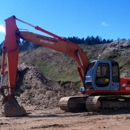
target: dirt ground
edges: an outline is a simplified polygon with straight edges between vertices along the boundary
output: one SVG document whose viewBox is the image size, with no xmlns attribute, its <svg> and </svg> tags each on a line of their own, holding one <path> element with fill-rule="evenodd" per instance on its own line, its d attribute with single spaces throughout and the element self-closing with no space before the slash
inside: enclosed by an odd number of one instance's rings
<svg viewBox="0 0 130 130">
<path fill-rule="evenodd" d="M 39 71 L 35 68 L 24 65 L 23 64 L 19 70 L 18 76 L 20 77 L 17 82 L 17 86 L 21 89 L 18 92 L 17 96 L 20 98 L 18 98 L 18 102 L 24 106 L 28 115 L 23 117 L 3 117 L 1 113 L 1 108 L 0 111 L 0 130 L 54 130 L 124 130 L 130 130 L 129 126 L 130 122 L 130 112 L 118 113 L 109 113 L 111 112 L 103 113 L 90 113 L 86 112 L 76 113 L 65 112 L 59 109 L 58 106 L 59 99 L 62 97 L 70 95 L 75 95 L 76 93 L 74 90 L 74 84 L 70 82 L 56 82 L 48 79 Z M 4 79 L 4 83 L 7 83 L 7 72 Z M 0 97 L 0 103 L 2 98 L 3 97 Z"/>
<path fill-rule="evenodd" d="M 43 109 L 43 110 L 36 107 L 32 107 L 26 106 L 26 111 L 28 112 L 28 116 L 22 117 L 2 117 L 2 114 L 0 117 L 0 130 L 43 130 L 124 130 L 130 130 L 130 125 L 129 127 L 130 121 L 130 113 L 119 114 L 109 113 L 105 114 L 93 113 L 84 112 L 80 113 L 76 113 L 64 112 L 58 108 L 52 109 Z"/>
</svg>

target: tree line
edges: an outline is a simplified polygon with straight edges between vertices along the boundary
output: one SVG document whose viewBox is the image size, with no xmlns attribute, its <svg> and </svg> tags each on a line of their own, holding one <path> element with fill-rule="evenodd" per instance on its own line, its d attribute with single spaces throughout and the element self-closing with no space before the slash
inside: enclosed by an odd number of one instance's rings
<svg viewBox="0 0 130 130">
<path fill-rule="evenodd" d="M 94 37 L 93 36 L 89 37 L 89 35 L 87 38 L 83 38 L 73 37 L 68 37 L 67 39 L 77 44 L 86 44 L 90 45 L 101 44 L 113 42 L 113 39 L 110 40 L 110 39 L 105 40 L 107 39 L 102 39 L 102 38 L 98 36 Z"/>
<path fill-rule="evenodd" d="M 97 37 L 90 36 L 92 37 L 88 36 L 87 38 L 79 38 L 74 36 L 72 37 L 68 37 L 67 39 L 76 44 L 83 44 L 90 45 L 101 44 L 113 42 L 113 39 L 109 40 L 111 39 L 106 39 L 108 40 L 104 39 L 100 38 L 102 37 L 96 36 Z M 34 44 L 34 43 L 23 40 L 21 41 L 20 42 L 20 51 L 26 51 L 31 49 L 35 49 L 39 47 L 40 47 L 40 45 Z M 0 44 L 0 45 L 2 49 L 2 44 L 3 46 L 4 41 Z"/>
</svg>

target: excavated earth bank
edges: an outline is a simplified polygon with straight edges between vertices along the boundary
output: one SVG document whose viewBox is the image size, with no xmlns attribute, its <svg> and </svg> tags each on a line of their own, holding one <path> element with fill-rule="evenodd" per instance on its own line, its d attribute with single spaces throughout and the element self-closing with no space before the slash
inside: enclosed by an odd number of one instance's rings
<svg viewBox="0 0 130 130">
<path fill-rule="evenodd" d="M 18 70 L 17 88 L 16 96 L 20 104 L 23 104 L 27 106 L 35 106 L 45 108 L 53 108 L 58 107 L 58 103 L 60 98 L 66 96 L 75 95 L 76 93 L 74 89 L 74 83 L 70 82 L 56 82 L 46 78 L 41 71 L 40 71 L 36 68 L 32 66 L 28 66 L 23 63 L 19 65 Z M 6 71 L 4 78 L 4 85 L 8 84 L 7 83 L 7 73 Z"/>
</svg>

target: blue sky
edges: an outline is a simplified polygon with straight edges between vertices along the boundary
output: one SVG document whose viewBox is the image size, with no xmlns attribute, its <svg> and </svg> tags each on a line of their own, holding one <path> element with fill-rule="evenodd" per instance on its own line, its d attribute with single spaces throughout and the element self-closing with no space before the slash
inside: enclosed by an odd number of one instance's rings
<svg viewBox="0 0 130 130">
<path fill-rule="evenodd" d="M 60 36 L 69 37 L 75 36 L 81 38 L 85 38 L 88 36 L 95 36 L 93 37 L 100 36 L 106 39 L 112 39 L 117 40 L 118 38 L 122 39 L 123 38 L 130 39 L 130 0 L 17 0 L 1 0 L 0 3 L 0 41 L 1 43 L 4 39 L 5 34 L 4 29 L 4 20 L 9 17 L 13 15 L 14 15 L 20 19 L 30 23 L 36 26 L 38 25 L 39 26 L 47 30 Z M 18 28 L 22 29 L 26 29 L 33 32 L 38 33 L 40 33 L 39 32 L 32 28 L 18 22 L 17 23 Z"/>
</svg>

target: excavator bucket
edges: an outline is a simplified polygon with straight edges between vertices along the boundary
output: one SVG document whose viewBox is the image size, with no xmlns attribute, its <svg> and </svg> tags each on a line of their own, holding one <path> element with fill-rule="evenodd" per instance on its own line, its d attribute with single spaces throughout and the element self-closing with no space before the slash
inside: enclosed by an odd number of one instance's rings
<svg viewBox="0 0 130 130">
<path fill-rule="evenodd" d="M 3 103 L 2 110 L 2 115 L 6 117 L 15 117 L 22 116 L 26 116 L 27 114 L 24 108 L 22 107 L 24 106 L 20 106 L 18 103 L 18 102 L 14 96 L 13 96 L 10 101 L 5 103 L 4 105 Z"/>
</svg>

